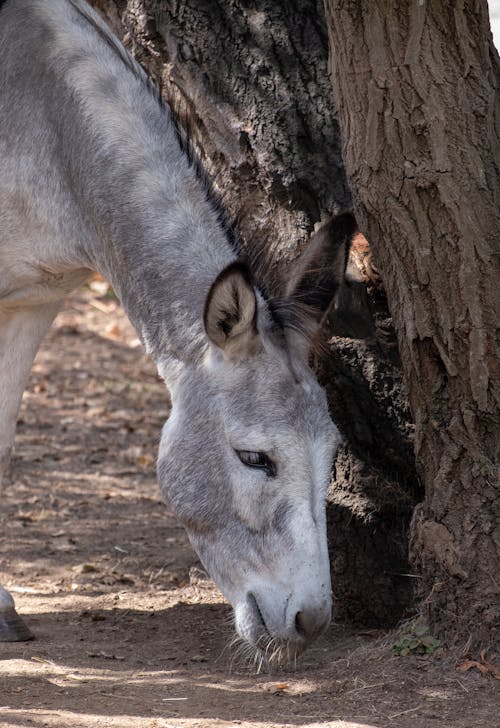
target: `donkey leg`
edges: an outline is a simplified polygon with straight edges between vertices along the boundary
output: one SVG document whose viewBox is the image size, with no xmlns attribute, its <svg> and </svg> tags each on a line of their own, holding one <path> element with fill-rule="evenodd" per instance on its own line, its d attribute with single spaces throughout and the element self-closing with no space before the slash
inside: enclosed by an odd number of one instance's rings
<svg viewBox="0 0 500 728">
<path fill-rule="evenodd" d="M 43 338 L 60 307 L 60 302 L 42 305 L 36 308 L 3 309 L 0 300 L 0 487 L 7 470 L 14 438 L 18 411 L 35 355 Z"/>
<path fill-rule="evenodd" d="M 60 307 L 60 302 L 47 304 L 34 308 L 3 310 L 0 303 L 0 488 L 8 466 L 15 432 L 17 416 L 24 389 L 26 385 L 34 358 L 42 338 L 48 329 Z M 34 637 L 16 612 L 13 599 L 9 593 L 0 584 L 0 641 L 23 641 Z"/>
<path fill-rule="evenodd" d="M 17 613 L 13 599 L 9 592 L 0 585 L 0 641 L 6 642 L 13 641 L 27 641 L 33 639 L 34 636 L 25 623 Z"/>
</svg>

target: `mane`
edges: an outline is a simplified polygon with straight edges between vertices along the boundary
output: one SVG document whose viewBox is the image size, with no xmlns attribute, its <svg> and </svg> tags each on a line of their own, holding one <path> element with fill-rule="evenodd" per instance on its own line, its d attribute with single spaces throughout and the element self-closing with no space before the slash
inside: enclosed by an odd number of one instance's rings
<svg viewBox="0 0 500 728">
<path fill-rule="evenodd" d="M 137 79 L 141 82 L 158 103 L 162 111 L 168 109 L 163 102 L 160 92 L 158 88 L 149 77 L 144 69 L 137 60 L 133 58 L 107 26 L 94 11 L 89 8 L 81 6 L 79 0 L 69 0 L 70 4 L 73 8 L 86 22 L 90 24 L 100 37 L 121 61 L 127 69 Z"/>
<path fill-rule="evenodd" d="M 298 334 L 303 338 L 311 345 L 316 345 L 317 322 L 320 314 L 318 310 L 309 305 L 290 297 L 288 298 L 271 298 L 267 300 L 268 308 L 272 319 L 275 325 L 284 331 L 289 330 Z"/>
<path fill-rule="evenodd" d="M 209 176 L 193 141 L 194 120 L 192 115 L 186 114 L 182 115 L 180 111 L 180 103 L 175 106 L 163 100 L 159 90 L 160 102 L 169 114 L 170 122 L 174 131 L 181 150 L 187 159 L 190 166 L 204 190 L 208 201 L 217 217 L 219 223 L 236 255 L 240 258 L 244 258 L 248 262 L 245 252 L 235 233 L 235 221 L 231 218 L 223 201 L 223 195 L 215 189 L 213 177 Z"/>
</svg>

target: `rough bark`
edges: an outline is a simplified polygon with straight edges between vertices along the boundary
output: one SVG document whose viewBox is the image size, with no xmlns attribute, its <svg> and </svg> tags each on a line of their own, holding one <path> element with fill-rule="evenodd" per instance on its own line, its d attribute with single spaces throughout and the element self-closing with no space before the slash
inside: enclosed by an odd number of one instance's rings
<svg viewBox="0 0 500 728">
<path fill-rule="evenodd" d="M 415 452 L 418 472 L 425 487 L 425 500 L 415 511 L 411 531 L 411 558 L 421 573 L 422 611 L 442 636 L 490 646 L 499 640 L 499 585 L 500 541 L 497 469 L 500 434 L 498 414 L 498 360 L 493 336 L 498 314 L 498 267 L 495 260 L 500 234 L 499 56 L 492 43 L 486 1 L 393 4 L 382 0 L 326 0 L 333 86 L 344 143 L 343 153 L 359 223 L 374 247 L 374 259 L 387 289 L 415 423 Z"/>
<path fill-rule="evenodd" d="M 188 131 L 207 173 L 215 182 L 234 225 L 235 234 L 257 262 L 269 293 L 279 293 L 285 286 L 287 264 L 296 257 L 318 220 L 351 203 L 340 155 L 340 139 L 327 71 L 328 43 L 323 7 L 320 0 L 282 0 L 272 3 L 237 0 L 188 0 L 182 3 L 153 0 L 97 0 L 93 2 L 162 89 L 162 93 Z M 396 621 L 410 601 L 412 580 L 408 575 L 406 530 L 417 498 L 408 408 L 400 391 L 401 379 L 397 350 L 383 291 L 357 283 L 346 290 L 325 331 L 331 353 L 317 363 L 329 395 L 333 417 L 340 425 L 346 441 L 336 465 L 336 481 L 331 487 L 329 513 L 332 568 L 337 615 L 373 625 Z"/>
<path fill-rule="evenodd" d="M 384 291 L 374 284 L 352 283 L 342 291 L 325 325 L 328 346 L 326 354 L 318 358 L 317 367 L 320 381 L 326 387 L 330 408 L 345 438 L 334 465 L 333 484 L 330 490 L 328 514 L 330 555 L 335 609 L 338 618 L 373 626 L 394 624 L 401 618 L 412 601 L 414 581 L 407 560 L 407 533 L 414 507 L 422 496 L 415 471 L 413 451 L 413 426 L 393 328 Z"/>
<path fill-rule="evenodd" d="M 271 290 L 281 290 L 287 264 L 307 239 L 314 224 L 337 207 L 350 206 L 350 196 L 340 155 L 340 141 L 337 121 L 331 105 L 331 89 L 326 72 L 328 43 L 321 0 L 295 0 L 272 3 L 237 0 L 186 0 L 182 3 L 157 0 L 95 0 L 93 4 L 101 10 L 139 60 L 158 83 L 165 98 L 188 133 L 205 171 L 213 181 L 230 218 L 237 221 L 238 236 L 260 265 L 263 277 Z"/>
</svg>

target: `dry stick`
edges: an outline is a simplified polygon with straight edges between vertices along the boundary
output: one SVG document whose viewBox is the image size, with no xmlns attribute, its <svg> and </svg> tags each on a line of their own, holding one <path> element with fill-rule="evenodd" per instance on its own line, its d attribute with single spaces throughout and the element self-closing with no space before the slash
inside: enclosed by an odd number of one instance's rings
<svg viewBox="0 0 500 728">
<path fill-rule="evenodd" d="M 395 718 L 409 713 L 414 712 L 426 706 L 424 705 L 426 704 L 422 704 L 414 708 L 399 712 L 395 714 L 388 716 L 388 720 L 392 720 Z"/>
<path fill-rule="evenodd" d="M 369 685 L 365 685 L 358 688 L 354 688 L 345 692 L 341 695 L 347 695 L 351 693 L 359 692 L 365 690 L 373 688 L 380 687 L 394 683 L 398 680 L 386 680 L 379 683 Z"/>
<path fill-rule="evenodd" d="M 302 714 L 294 713 L 293 716 L 295 718 L 300 718 L 322 720 L 345 720 L 345 714 L 343 715 L 321 714 L 317 715 L 311 714 Z M 363 715 L 361 716 L 353 715 L 349 717 L 349 720 L 372 720 L 374 717 L 373 713 L 372 715 Z"/>
<path fill-rule="evenodd" d="M 112 306 L 107 306 L 103 304 L 96 300 L 90 300 L 88 301 L 89 305 L 106 314 L 109 314 L 115 308 Z"/>
<path fill-rule="evenodd" d="M 137 700 L 136 696 L 130 696 L 126 695 L 109 693 L 102 691 L 98 691 L 98 694 L 108 697 L 115 698 L 130 700 Z"/>
</svg>

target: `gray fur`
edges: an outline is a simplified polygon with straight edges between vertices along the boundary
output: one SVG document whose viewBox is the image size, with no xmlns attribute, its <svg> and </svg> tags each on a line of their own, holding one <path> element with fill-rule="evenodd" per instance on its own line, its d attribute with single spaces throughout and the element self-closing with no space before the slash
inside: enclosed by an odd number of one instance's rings
<svg viewBox="0 0 500 728">
<path fill-rule="evenodd" d="M 306 349 L 298 334 L 276 326 L 266 300 L 252 284 L 235 282 L 231 347 L 217 334 L 218 317 L 227 299 L 227 289 L 206 333 L 203 316 L 208 293 L 218 295 L 218 277 L 236 258 L 217 213 L 181 146 L 168 108 L 161 104 L 142 71 L 83 0 L 6 0 L 0 14 L 0 394 L 0 477 L 5 470 L 14 434 L 17 409 L 37 347 L 66 294 L 97 270 L 111 281 L 127 313 L 169 387 L 173 402 L 172 414 L 163 431 L 158 462 L 160 489 L 171 509 L 184 524 L 197 553 L 235 608 L 237 632 L 251 644 L 266 651 L 271 646 L 278 656 L 293 656 L 328 623 L 331 605 L 324 504 L 331 457 L 340 437 L 329 419 L 324 395 L 307 366 Z M 241 462 L 236 451 L 266 451 L 277 466 L 275 478 Z"/>
</svg>

